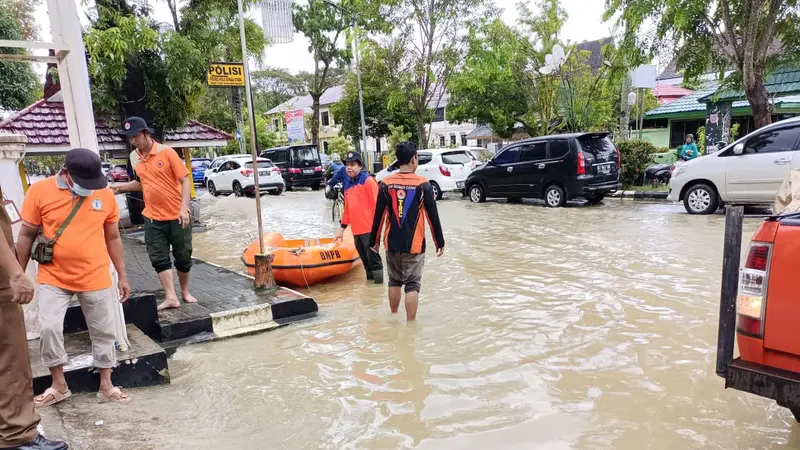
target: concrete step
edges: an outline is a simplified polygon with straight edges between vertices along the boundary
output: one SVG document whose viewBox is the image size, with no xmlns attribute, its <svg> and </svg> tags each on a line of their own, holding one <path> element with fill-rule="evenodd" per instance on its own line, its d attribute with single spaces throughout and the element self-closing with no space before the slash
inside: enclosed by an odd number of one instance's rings
<svg viewBox="0 0 800 450">
<path fill-rule="evenodd" d="M 135 326 L 127 324 L 127 332 L 131 347 L 128 352 L 117 352 L 118 366 L 113 370 L 112 379 L 115 384 L 123 388 L 140 387 L 168 384 L 170 379 L 166 351 Z M 99 372 L 93 366 L 91 342 L 87 331 L 65 335 L 65 348 L 69 357 L 68 363 L 64 368 L 65 376 L 72 392 L 95 392 L 99 386 Z M 33 375 L 33 388 L 36 395 L 41 393 L 51 385 L 52 381 L 48 369 L 42 365 L 40 346 L 40 339 L 29 341 L 30 358 Z"/>
<path fill-rule="evenodd" d="M 126 323 L 135 325 L 150 338 L 157 341 L 161 341 L 161 329 L 158 322 L 157 299 L 155 295 L 151 294 L 137 294 L 130 297 L 128 301 L 123 304 L 123 310 Z M 84 316 L 77 299 L 73 299 L 69 307 L 65 316 L 64 329 L 65 334 L 79 333 L 88 330 Z"/>
</svg>

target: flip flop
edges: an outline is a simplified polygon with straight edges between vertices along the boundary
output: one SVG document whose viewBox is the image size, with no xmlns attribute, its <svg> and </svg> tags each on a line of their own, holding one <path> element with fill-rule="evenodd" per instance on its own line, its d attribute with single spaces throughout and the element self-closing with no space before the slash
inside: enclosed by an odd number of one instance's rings
<svg viewBox="0 0 800 450">
<path fill-rule="evenodd" d="M 130 400 L 129 396 L 125 393 L 118 387 L 115 387 L 110 390 L 105 392 L 101 391 L 97 393 L 97 397 L 105 401 L 111 401 L 119 403 L 128 403 Z"/>
<path fill-rule="evenodd" d="M 48 407 L 61 402 L 67 399 L 72 395 L 68 389 L 66 393 L 62 393 L 51 387 L 46 389 L 44 393 L 38 396 L 34 399 L 35 407 L 38 408 Z"/>
</svg>

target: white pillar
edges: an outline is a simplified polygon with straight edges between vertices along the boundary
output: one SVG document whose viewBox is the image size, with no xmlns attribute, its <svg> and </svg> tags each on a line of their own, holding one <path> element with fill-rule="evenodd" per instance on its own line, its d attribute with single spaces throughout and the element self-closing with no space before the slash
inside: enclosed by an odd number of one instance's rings
<svg viewBox="0 0 800 450">
<path fill-rule="evenodd" d="M 70 144 L 72 148 L 82 147 L 98 152 L 98 148 L 89 82 L 89 78 L 81 27 L 75 0 L 48 0 L 48 14 L 50 18 L 52 36 L 55 44 L 69 50 L 68 54 L 58 64 L 59 78 L 69 132 Z"/>
</svg>

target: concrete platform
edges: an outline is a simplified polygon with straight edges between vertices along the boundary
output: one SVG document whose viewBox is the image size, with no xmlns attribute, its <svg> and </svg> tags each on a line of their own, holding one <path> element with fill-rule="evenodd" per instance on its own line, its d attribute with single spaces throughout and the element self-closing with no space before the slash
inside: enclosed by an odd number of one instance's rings
<svg viewBox="0 0 800 450">
<path fill-rule="evenodd" d="M 128 352 L 117 352 L 119 366 L 113 370 L 112 379 L 116 385 L 126 388 L 169 384 L 169 374 L 165 350 L 133 325 L 127 325 L 127 331 L 131 347 Z M 90 392 L 97 391 L 99 384 L 99 373 L 93 366 L 91 343 L 87 331 L 65 335 L 65 347 L 70 360 L 64 368 L 66 378 L 72 392 Z M 33 386 L 36 395 L 41 393 L 53 383 L 48 369 L 42 365 L 42 359 L 40 349 L 40 339 L 29 341 L 30 358 L 34 381 Z"/>
<path fill-rule="evenodd" d="M 163 300 L 164 293 L 156 274 L 150 265 L 144 244 L 138 239 L 124 238 L 127 268 L 132 291 L 131 300 L 124 306 L 126 321 L 135 325 L 150 337 L 169 349 L 181 345 L 229 337 L 272 329 L 281 325 L 308 318 L 318 312 L 318 306 L 313 299 L 298 292 L 285 288 L 257 291 L 253 288 L 253 280 L 246 276 L 194 258 L 191 276 L 192 293 L 199 301 L 194 304 L 182 303 L 180 308 L 156 312 L 155 306 Z M 86 331 L 85 321 L 78 305 L 74 303 L 69 309 L 65 323 L 65 332 Z M 177 278 L 175 274 L 176 291 L 180 293 Z"/>
</svg>

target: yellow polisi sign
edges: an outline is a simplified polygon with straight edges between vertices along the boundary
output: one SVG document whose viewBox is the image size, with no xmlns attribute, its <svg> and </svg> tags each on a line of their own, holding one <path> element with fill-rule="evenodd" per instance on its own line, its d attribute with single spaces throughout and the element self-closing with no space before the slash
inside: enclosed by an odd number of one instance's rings
<svg viewBox="0 0 800 450">
<path fill-rule="evenodd" d="M 245 86 L 244 69 L 242 63 L 211 63 L 208 71 L 207 78 L 209 86 L 227 87 L 234 86 Z"/>
</svg>

